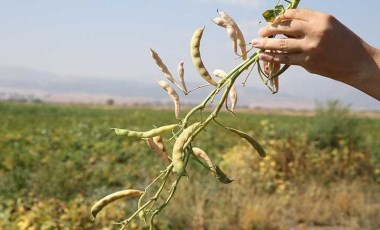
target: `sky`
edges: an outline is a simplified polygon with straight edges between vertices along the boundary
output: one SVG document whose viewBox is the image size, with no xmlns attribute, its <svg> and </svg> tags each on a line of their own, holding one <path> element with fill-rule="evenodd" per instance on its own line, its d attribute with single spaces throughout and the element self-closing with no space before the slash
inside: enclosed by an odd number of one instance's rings
<svg viewBox="0 0 380 230">
<path fill-rule="evenodd" d="M 240 62 L 233 56 L 231 44 L 225 31 L 212 23 L 210 19 L 217 17 L 217 9 L 228 12 L 238 23 L 248 41 L 257 37 L 257 31 L 263 24 L 258 23 L 262 20 L 261 13 L 275 5 L 277 0 L 217 0 L 167 1 L 149 0 L 132 1 L 122 0 L 14 0 L 0 0 L 0 65 L 27 67 L 63 75 L 139 79 L 143 81 L 160 78 L 161 74 L 150 57 L 149 48 L 156 50 L 174 73 L 177 65 L 181 60 L 185 61 L 186 77 L 194 81 L 201 81 L 192 68 L 189 49 L 190 38 L 195 29 L 205 26 L 201 47 L 202 57 L 209 70 L 220 68 L 228 71 Z M 371 45 L 380 47 L 380 32 L 378 24 L 379 18 L 380 1 L 368 0 L 364 4 L 359 1 L 349 0 L 302 0 L 299 7 L 318 10 L 332 14 Z M 292 76 L 290 81 L 308 81 L 304 76 L 309 74 L 298 66 L 289 71 Z"/>
</svg>

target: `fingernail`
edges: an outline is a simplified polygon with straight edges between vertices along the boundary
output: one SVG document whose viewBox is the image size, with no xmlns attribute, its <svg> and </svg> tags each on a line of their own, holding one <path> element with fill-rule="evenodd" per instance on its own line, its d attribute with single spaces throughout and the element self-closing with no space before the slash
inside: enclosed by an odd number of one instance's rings
<svg viewBox="0 0 380 230">
<path fill-rule="evenodd" d="M 255 39 L 251 41 L 251 44 L 252 46 L 257 48 L 259 45 L 260 47 L 261 41 L 260 39 Z"/>
<path fill-rule="evenodd" d="M 273 60 L 273 56 L 267 53 L 262 53 L 259 55 L 259 59 L 263 61 L 267 61 L 269 62 Z"/>
</svg>

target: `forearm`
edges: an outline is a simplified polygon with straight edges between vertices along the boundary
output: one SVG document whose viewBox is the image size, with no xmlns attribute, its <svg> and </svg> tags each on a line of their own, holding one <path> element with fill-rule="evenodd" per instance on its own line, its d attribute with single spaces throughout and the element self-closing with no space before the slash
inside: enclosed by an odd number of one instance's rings
<svg viewBox="0 0 380 230">
<path fill-rule="evenodd" d="M 361 57 L 362 63 L 350 63 L 353 65 L 357 65 L 358 71 L 359 72 L 353 73 L 349 76 L 342 76 L 337 79 L 338 80 L 360 90 L 365 93 L 373 97 L 378 100 L 380 100 L 380 50 L 373 47 L 363 42 L 364 48 L 368 52 Z"/>
</svg>

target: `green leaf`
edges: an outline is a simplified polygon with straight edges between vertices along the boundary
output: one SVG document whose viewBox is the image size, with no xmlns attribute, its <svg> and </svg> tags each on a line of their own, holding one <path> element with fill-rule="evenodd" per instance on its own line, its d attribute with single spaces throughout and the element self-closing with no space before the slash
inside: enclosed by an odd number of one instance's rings
<svg viewBox="0 0 380 230">
<path fill-rule="evenodd" d="M 267 10 L 262 14 L 266 21 L 269 22 L 273 22 L 280 14 L 284 13 L 285 9 L 283 5 L 277 5 L 276 4 L 275 9 Z"/>
<path fill-rule="evenodd" d="M 276 15 L 276 17 L 282 13 L 284 13 L 285 9 L 283 5 L 276 5 L 274 10 Z"/>
<path fill-rule="evenodd" d="M 262 15 L 267 22 L 273 22 L 277 16 L 275 10 L 266 10 Z"/>
</svg>

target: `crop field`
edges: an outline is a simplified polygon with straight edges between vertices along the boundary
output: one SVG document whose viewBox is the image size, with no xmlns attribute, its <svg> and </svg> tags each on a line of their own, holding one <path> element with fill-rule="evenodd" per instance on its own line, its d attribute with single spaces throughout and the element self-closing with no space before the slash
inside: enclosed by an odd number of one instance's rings
<svg viewBox="0 0 380 230">
<path fill-rule="evenodd" d="M 317 109 L 313 115 L 269 113 L 237 110 L 236 116 L 223 112 L 217 116 L 224 124 L 241 129 L 253 135 L 267 151 L 267 157 L 261 159 L 252 147 L 240 138 L 227 132 L 215 124 L 211 124 L 194 140 L 233 181 L 229 184 L 222 184 L 207 170 L 194 161 L 188 168 L 188 178 L 182 180 L 172 201 L 155 220 L 156 229 L 252 229 L 256 230 L 317 229 L 380 229 L 380 116 L 362 116 L 335 102 L 330 102 Z M 138 200 L 119 201 L 107 207 L 100 213 L 95 221 L 91 220 L 90 209 L 95 202 L 106 195 L 119 190 L 131 188 L 144 189 L 165 167 L 165 163 L 142 141 L 137 141 L 114 135 L 110 128 L 126 128 L 134 130 L 149 130 L 156 126 L 175 123 L 173 111 L 153 108 L 127 108 L 111 106 L 95 106 L 31 104 L 0 102 L 0 229 L 120 229 L 112 221 L 125 220 L 135 209 Z M 148 229 L 137 217 L 130 225 L 128 229 Z M 169 148 L 174 142 L 169 140 L 166 144 Z"/>
</svg>

